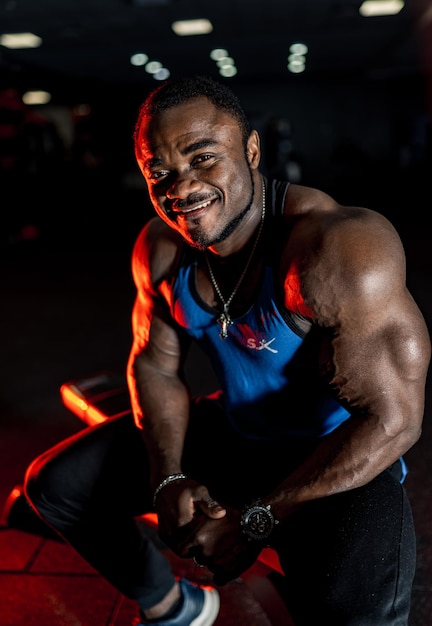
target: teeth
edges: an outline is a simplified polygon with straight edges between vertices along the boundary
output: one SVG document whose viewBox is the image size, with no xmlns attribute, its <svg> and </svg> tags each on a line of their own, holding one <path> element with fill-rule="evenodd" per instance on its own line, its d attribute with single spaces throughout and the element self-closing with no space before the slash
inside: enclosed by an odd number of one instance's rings
<svg viewBox="0 0 432 626">
<path fill-rule="evenodd" d="M 211 200 L 209 200 L 192 208 L 185 210 L 182 211 L 185 213 L 186 213 L 200 209 L 209 206 L 211 204 Z"/>
</svg>

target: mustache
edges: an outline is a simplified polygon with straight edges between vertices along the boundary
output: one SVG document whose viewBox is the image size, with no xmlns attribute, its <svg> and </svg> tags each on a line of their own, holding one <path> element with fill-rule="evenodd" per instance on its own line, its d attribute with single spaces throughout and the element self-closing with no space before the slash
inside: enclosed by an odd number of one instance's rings
<svg viewBox="0 0 432 626">
<path fill-rule="evenodd" d="M 212 201 L 216 199 L 220 199 L 220 194 L 213 194 L 191 193 L 186 199 L 182 199 L 176 200 L 173 204 L 177 209 L 181 209 L 188 208 L 195 205 L 211 200 Z"/>
</svg>

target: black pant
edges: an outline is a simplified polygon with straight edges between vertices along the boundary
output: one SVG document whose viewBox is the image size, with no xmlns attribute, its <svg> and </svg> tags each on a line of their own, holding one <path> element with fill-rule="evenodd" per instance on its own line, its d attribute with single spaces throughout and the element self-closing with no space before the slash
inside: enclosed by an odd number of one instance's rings
<svg viewBox="0 0 432 626">
<path fill-rule="evenodd" d="M 389 469 L 363 487 L 312 502 L 285 522 L 278 533 L 277 549 L 285 574 L 286 600 L 297 626 L 314 626 L 329 622 L 334 626 L 407 626 L 412 585 L 415 571 L 415 538 L 411 510 L 404 488 Z M 63 536 L 90 564 L 127 597 L 134 599 L 145 609 L 162 599 L 175 581 L 170 567 L 160 551 L 136 524 L 135 517 L 151 510 L 152 496 L 148 483 L 149 470 L 144 444 L 131 416 L 127 415 L 85 430 L 59 444 L 36 459 L 28 468 L 25 484 L 26 496 L 40 516 Z M 184 454 L 183 471 L 208 485 L 211 494 L 222 502 L 240 506 L 258 496 L 263 496 L 307 454 L 313 444 L 284 441 L 269 443 L 246 441 L 227 427 L 216 403 L 205 400 L 195 403 Z"/>
</svg>

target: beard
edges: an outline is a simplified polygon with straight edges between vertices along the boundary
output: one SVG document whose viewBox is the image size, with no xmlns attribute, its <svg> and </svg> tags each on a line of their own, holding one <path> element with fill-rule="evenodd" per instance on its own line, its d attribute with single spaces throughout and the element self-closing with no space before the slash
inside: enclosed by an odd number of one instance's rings
<svg viewBox="0 0 432 626">
<path fill-rule="evenodd" d="M 252 208 L 255 192 L 255 188 L 251 169 L 248 167 L 249 171 L 252 189 L 249 200 L 241 212 L 225 225 L 220 233 L 211 237 L 205 234 L 200 227 L 198 219 L 196 223 L 197 228 L 190 235 L 190 244 L 198 249 L 203 250 L 209 247 L 222 242 L 228 238 L 236 229 Z"/>
</svg>

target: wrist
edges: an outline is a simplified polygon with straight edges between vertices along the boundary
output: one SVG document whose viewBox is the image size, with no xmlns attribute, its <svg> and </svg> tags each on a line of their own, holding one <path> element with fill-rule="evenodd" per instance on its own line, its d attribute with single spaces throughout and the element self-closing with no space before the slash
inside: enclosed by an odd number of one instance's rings
<svg viewBox="0 0 432 626">
<path fill-rule="evenodd" d="M 263 545 L 268 545 L 270 537 L 279 522 L 275 517 L 271 509 L 271 505 L 265 505 L 260 499 L 256 499 L 251 503 L 243 508 L 240 524 L 241 530 L 244 536 L 250 541 L 263 543 Z"/>
<path fill-rule="evenodd" d="M 189 478 L 186 474 L 180 472 L 178 473 L 170 474 L 159 483 L 154 492 L 153 497 L 153 507 L 155 507 L 157 498 L 160 492 L 169 484 L 176 481 Z"/>
</svg>

